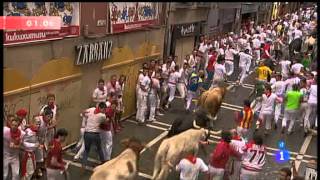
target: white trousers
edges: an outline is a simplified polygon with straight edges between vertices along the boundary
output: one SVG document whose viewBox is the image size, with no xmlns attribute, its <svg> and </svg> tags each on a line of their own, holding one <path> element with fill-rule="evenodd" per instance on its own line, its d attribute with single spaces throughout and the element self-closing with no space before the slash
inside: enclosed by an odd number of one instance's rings
<svg viewBox="0 0 320 180">
<path fill-rule="evenodd" d="M 20 180 L 19 171 L 20 173 L 20 165 L 19 156 L 17 155 L 16 157 L 4 155 L 3 160 L 3 175 L 4 179 L 7 179 L 8 176 L 9 166 L 11 166 L 12 174 L 12 180 Z"/>
<path fill-rule="evenodd" d="M 306 115 L 304 121 L 304 129 L 306 130 L 310 129 L 311 125 L 314 123 L 317 128 L 317 104 L 314 104 L 308 103 L 308 107 L 306 111 Z"/>
<path fill-rule="evenodd" d="M 82 128 L 80 130 L 80 136 L 81 136 L 79 141 L 77 145 L 76 144 L 77 149 L 80 145 L 81 146 L 77 153 L 74 157 L 76 159 L 82 158 L 82 156 L 85 150 L 84 139 L 84 130 L 86 129 Z"/>
<path fill-rule="evenodd" d="M 148 95 L 149 101 L 150 111 L 149 116 L 149 120 L 154 120 L 155 118 L 156 109 L 157 105 L 157 95 L 155 94 L 150 94 Z"/>
<path fill-rule="evenodd" d="M 147 110 L 147 101 L 148 95 L 144 93 L 139 92 L 139 96 L 141 97 L 140 102 L 138 105 L 136 116 L 136 118 L 138 121 L 143 123 L 145 121 L 145 117 Z M 141 91 L 140 89 L 139 91 Z"/>
<path fill-rule="evenodd" d="M 195 96 L 196 98 L 196 92 L 195 92 L 188 90 L 187 95 L 186 110 L 189 110 L 192 102 L 192 100 Z"/>
<path fill-rule="evenodd" d="M 252 51 L 255 53 L 256 60 L 259 61 L 260 59 L 260 50 L 256 50 Z"/>
<path fill-rule="evenodd" d="M 168 85 L 169 89 L 169 95 L 168 104 L 172 102 L 174 98 L 176 89 L 176 85 L 173 85 L 169 83 Z"/>
<path fill-rule="evenodd" d="M 277 103 L 276 101 L 275 108 L 274 118 L 276 125 L 277 123 L 279 118 L 281 114 L 282 107 L 282 103 Z"/>
<path fill-rule="evenodd" d="M 232 60 L 226 60 L 225 64 L 226 70 L 227 74 L 226 72 L 227 76 L 231 76 L 233 74 L 234 70 L 234 64 Z"/>
<path fill-rule="evenodd" d="M 240 179 L 241 180 L 256 180 L 260 179 L 259 176 L 260 173 L 255 171 L 250 171 L 242 168 L 241 170 Z"/>
<path fill-rule="evenodd" d="M 299 121 L 302 123 L 304 121 L 308 107 L 308 103 L 304 102 L 303 101 L 300 105 Z"/>
<path fill-rule="evenodd" d="M 251 65 L 251 61 L 253 60 L 249 60 L 248 64 L 246 66 L 246 71 L 249 72 Z"/>
<path fill-rule="evenodd" d="M 223 180 L 224 174 L 224 172 L 225 170 L 221 168 L 215 168 L 209 165 L 210 180 Z"/>
<path fill-rule="evenodd" d="M 186 90 L 187 92 L 186 85 L 183 83 L 178 83 L 177 86 L 177 88 L 182 99 L 184 99 L 186 95 Z"/>
<path fill-rule="evenodd" d="M 292 132 L 293 127 L 295 122 L 298 118 L 297 116 L 298 110 L 285 110 L 284 115 L 284 117 L 282 121 L 282 126 L 284 129 L 287 125 L 287 122 L 289 119 L 290 123 L 288 128 L 288 132 Z"/>
<path fill-rule="evenodd" d="M 262 120 L 265 125 L 265 129 L 270 131 L 272 122 L 273 114 L 260 113 L 259 118 L 262 119 Z"/>
<path fill-rule="evenodd" d="M 240 69 L 240 75 L 239 73 L 240 84 L 243 84 L 243 82 L 247 75 L 246 73 L 247 71 L 247 67 L 245 66 L 241 66 L 239 67 Z"/>
<path fill-rule="evenodd" d="M 104 157 L 105 160 L 109 160 L 111 159 L 112 147 L 113 142 L 112 138 L 112 134 L 111 131 L 107 131 L 103 130 L 100 132 L 101 142 L 101 146 Z"/>
</svg>

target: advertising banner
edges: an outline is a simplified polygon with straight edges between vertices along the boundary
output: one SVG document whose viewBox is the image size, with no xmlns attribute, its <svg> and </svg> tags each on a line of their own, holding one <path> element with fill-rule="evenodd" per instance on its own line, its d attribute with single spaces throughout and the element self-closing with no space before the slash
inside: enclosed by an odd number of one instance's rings
<svg viewBox="0 0 320 180">
<path fill-rule="evenodd" d="M 79 2 L 5 2 L 3 12 L 4 16 L 61 16 L 61 30 L 23 30 L 19 29 L 15 30 L 5 30 L 3 35 L 4 37 L 4 45 L 6 46 L 11 45 L 50 40 L 61 39 L 65 37 L 75 37 L 80 35 L 79 14 Z M 39 26 L 43 23 L 39 22 L 34 22 L 33 26 L 34 25 L 38 24 Z"/>
<path fill-rule="evenodd" d="M 116 33 L 130 31 L 143 28 L 147 26 L 157 25 L 159 22 L 159 4 L 157 3 L 145 2 L 117 2 L 115 3 L 110 3 L 110 7 L 109 5 L 110 11 L 111 33 Z"/>
</svg>

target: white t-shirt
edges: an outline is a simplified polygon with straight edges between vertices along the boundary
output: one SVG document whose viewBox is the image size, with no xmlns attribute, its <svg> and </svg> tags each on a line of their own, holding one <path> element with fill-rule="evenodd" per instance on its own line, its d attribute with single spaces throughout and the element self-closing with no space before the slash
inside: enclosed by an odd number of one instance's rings
<svg viewBox="0 0 320 180">
<path fill-rule="evenodd" d="M 239 55 L 240 56 L 239 61 L 239 67 L 246 67 L 249 62 L 251 61 L 252 57 L 252 56 L 243 52 L 240 52 Z"/>
<path fill-rule="evenodd" d="M 225 53 L 223 48 L 219 48 L 219 55 L 224 55 Z"/>
<path fill-rule="evenodd" d="M 202 43 L 201 42 L 198 50 L 202 52 L 203 53 L 205 53 L 207 51 L 208 47 L 206 44 Z"/>
<path fill-rule="evenodd" d="M 288 60 L 284 60 L 279 62 L 281 65 L 281 71 L 282 75 L 288 75 L 289 74 L 290 66 L 291 62 Z"/>
<path fill-rule="evenodd" d="M 254 171 L 261 171 L 266 161 L 266 151 L 264 146 L 263 145 L 261 146 L 254 144 L 251 143 L 247 145 L 246 144 L 245 153 L 243 157 L 242 166 L 243 167 L 247 168 L 245 169 L 250 169 Z"/>
<path fill-rule="evenodd" d="M 234 60 L 234 54 L 235 56 L 238 52 L 235 50 L 231 48 L 227 49 L 226 48 L 225 55 L 225 59 L 228 60 Z"/>
<path fill-rule="evenodd" d="M 197 158 L 195 164 L 191 163 L 190 161 L 186 159 L 182 159 L 179 163 L 180 164 L 176 165 L 176 170 L 179 171 L 180 171 L 180 180 L 196 180 L 198 179 L 199 171 L 203 172 L 207 172 L 208 170 L 208 166 L 204 163 L 202 159 L 198 158 Z"/>
<path fill-rule="evenodd" d="M 141 84 L 144 88 L 145 89 L 147 90 L 145 91 L 143 91 L 140 87 L 141 91 L 142 96 L 143 95 L 147 95 L 149 90 L 150 90 L 151 78 L 150 80 L 149 76 L 144 76 L 144 77 L 141 82 Z"/>
<path fill-rule="evenodd" d="M 20 149 L 18 148 L 10 148 L 9 146 L 12 141 L 13 141 L 11 137 L 10 128 L 6 126 L 4 127 L 3 128 L 3 154 L 4 156 L 17 158 L 18 161 Z M 22 140 L 24 135 L 25 135 L 25 132 L 23 131 L 21 131 L 20 139 Z"/>
<path fill-rule="evenodd" d="M 302 38 L 302 34 L 303 35 L 301 30 L 297 29 L 295 30 L 294 31 L 294 39 L 301 38 Z"/>
<path fill-rule="evenodd" d="M 226 74 L 226 70 L 224 65 L 220 64 L 216 63 L 218 64 L 215 64 L 215 68 L 214 79 L 223 79 L 225 74 Z"/>
<path fill-rule="evenodd" d="M 279 95 L 283 95 L 283 94 L 285 90 L 285 82 L 283 81 L 276 81 L 271 87 L 273 90 L 275 94 L 279 96 Z"/>
<path fill-rule="evenodd" d="M 262 102 L 261 113 L 264 114 L 272 114 L 274 110 L 275 101 L 277 97 L 277 95 L 273 93 L 271 93 L 271 94 L 268 98 L 265 93 L 264 95 L 263 93 L 262 98 Z"/>
<path fill-rule="evenodd" d="M 94 101 L 99 103 L 100 102 L 105 102 L 107 98 L 107 89 L 104 85 L 104 89 L 102 91 L 98 88 L 95 89 L 93 93 L 92 97 L 94 100 Z"/>
<path fill-rule="evenodd" d="M 285 82 L 286 88 L 286 92 L 289 91 L 293 90 L 292 89 L 293 84 L 299 84 L 300 83 L 300 79 L 297 77 L 292 77 L 294 78 L 287 79 Z"/>
<path fill-rule="evenodd" d="M 313 104 L 317 104 L 317 85 L 311 85 L 309 90 L 310 92 L 309 96 L 308 103 Z"/>
<path fill-rule="evenodd" d="M 260 50 L 261 44 L 261 43 L 259 39 L 255 38 L 255 40 L 254 38 L 252 42 L 253 44 L 253 48 L 255 49 L 259 48 Z"/>
<path fill-rule="evenodd" d="M 291 70 L 292 71 L 296 74 L 300 74 L 301 68 L 305 67 L 300 63 L 296 63 L 292 65 Z"/>
<path fill-rule="evenodd" d="M 86 123 L 85 128 L 85 132 L 93 132 L 95 133 L 100 132 L 100 124 L 105 121 L 106 121 L 106 115 L 103 113 L 99 113 L 95 114 L 94 112 L 96 108 L 94 107 L 92 108 L 90 108 L 85 111 Z"/>
<path fill-rule="evenodd" d="M 181 75 L 179 72 L 172 72 L 174 73 L 170 73 L 168 80 L 169 85 L 176 85 L 176 84 L 178 81 Z"/>
</svg>

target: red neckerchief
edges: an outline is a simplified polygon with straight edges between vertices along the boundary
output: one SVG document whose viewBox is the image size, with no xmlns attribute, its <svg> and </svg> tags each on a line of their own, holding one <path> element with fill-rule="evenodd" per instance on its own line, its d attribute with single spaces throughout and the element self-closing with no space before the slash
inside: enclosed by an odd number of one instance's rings
<svg viewBox="0 0 320 180">
<path fill-rule="evenodd" d="M 272 92 L 268 93 L 265 93 L 268 99 L 270 97 L 271 93 Z"/>
<path fill-rule="evenodd" d="M 101 91 L 104 91 L 104 87 L 100 88 L 97 88 Z"/>
<path fill-rule="evenodd" d="M 94 114 L 102 113 L 101 112 L 99 108 L 98 108 L 96 108 L 94 112 Z"/>
<path fill-rule="evenodd" d="M 12 139 L 14 144 L 19 144 L 21 137 L 21 131 L 17 128 L 16 132 L 15 130 L 14 132 L 10 127 L 10 133 L 11 139 Z"/>
<path fill-rule="evenodd" d="M 111 80 L 111 85 L 114 89 L 116 86 L 116 82 L 112 82 Z"/>
<path fill-rule="evenodd" d="M 197 157 L 196 157 L 192 155 L 188 155 L 185 159 L 187 159 L 189 161 L 193 164 L 195 164 L 197 160 Z"/>
<path fill-rule="evenodd" d="M 38 132 L 38 126 L 34 125 L 31 125 L 30 128 L 30 130 L 34 132 Z"/>
<path fill-rule="evenodd" d="M 48 107 L 50 107 L 50 109 L 54 109 L 54 104 L 48 104 Z"/>
<path fill-rule="evenodd" d="M 239 140 L 240 142 L 241 138 L 239 135 L 235 135 L 235 137 L 234 135 L 232 139 L 235 140 Z"/>
</svg>

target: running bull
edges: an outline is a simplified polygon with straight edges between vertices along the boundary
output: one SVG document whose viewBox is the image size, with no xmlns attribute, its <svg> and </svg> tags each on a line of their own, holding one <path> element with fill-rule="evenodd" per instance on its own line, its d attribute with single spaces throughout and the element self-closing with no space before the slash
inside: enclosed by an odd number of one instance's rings
<svg viewBox="0 0 320 180">
<path fill-rule="evenodd" d="M 226 87 L 225 89 L 224 85 L 220 85 L 220 86 L 209 90 L 204 92 L 199 98 L 198 102 L 198 106 L 207 110 L 209 114 L 208 115 L 209 118 L 215 120 L 217 119 L 217 114 L 220 108 L 224 97 L 226 92 Z"/>
<path fill-rule="evenodd" d="M 172 137 L 163 140 L 156 154 L 154 164 L 155 162 L 152 180 L 166 180 L 170 171 L 170 169 L 174 167 L 184 155 L 189 152 L 194 152 L 197 154 L 199 148 L 200 142 L 205 140 L 208 135 L 209 131 L 203 128 L 199 129 L 190 129 Z"/>
<path fill-rule="evenodd" d="M 137 168 L 140 153 L 144 148 L 145 147 L 138 139 L 134 138 L 129 138 L 131 139 L 126 139 L 121 142 L 126 148 L 122 153 L 113 159 L 95 168 L 90 180 L 132 180 L 136 179 L 138 171 Z"/>
</svg>

